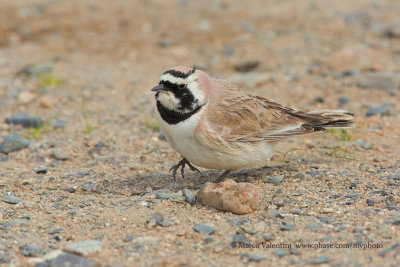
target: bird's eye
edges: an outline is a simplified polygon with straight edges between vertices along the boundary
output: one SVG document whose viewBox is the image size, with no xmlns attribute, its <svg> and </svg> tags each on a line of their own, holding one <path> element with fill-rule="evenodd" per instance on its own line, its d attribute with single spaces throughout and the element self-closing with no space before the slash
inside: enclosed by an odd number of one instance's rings
<svg viewBox="0 0 400 267">
<path fill-rule="evenodd" d="M 185 89 L 186 88 L 186 84 L 179 84 L 178 87 L 178 89 Z"/>
</svg>

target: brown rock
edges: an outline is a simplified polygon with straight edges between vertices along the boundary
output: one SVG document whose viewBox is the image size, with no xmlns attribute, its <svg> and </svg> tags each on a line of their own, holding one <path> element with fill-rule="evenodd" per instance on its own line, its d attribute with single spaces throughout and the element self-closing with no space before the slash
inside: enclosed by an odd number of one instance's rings
<svg viewBox="0 0 400 267">
<path fill-rule="evenodd" d="M 197 193 L 197 198 L 202 205 L 213 207 L 220 210 L 225 211 L 229 211 L 236 214 L 246 214 L 254 212 L 257 208 L 259 204 L 258 192 L 258 188 L 254 185 L 249 183 L 237 183 L 234 181 L 229 179 L 225 181 L 218 184 L 208 183 Z"/>
<path fill-rule="evenodd" d="M 18 99 L 19 103 L 23 104 L 23 105 L 31 103 L 37 96 L 35 93 L 28 91 L 23 91 L 18 95 Z"/>
<path fill-rule="evenodd" d="M 40 105 L 45 108 L 49 108 L 53 107 L 53 103 L 51 99 L 50 98 L 46 96 L 42 96 L 40 99 Z"/>
</svg>

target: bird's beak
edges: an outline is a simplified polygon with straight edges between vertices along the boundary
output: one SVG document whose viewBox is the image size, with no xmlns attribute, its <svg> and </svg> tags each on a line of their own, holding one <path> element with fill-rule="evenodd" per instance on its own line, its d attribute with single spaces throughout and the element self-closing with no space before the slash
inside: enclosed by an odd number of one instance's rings
<svg viewBox="0 0 400 267">
<path fill-rule="evenodd" d="M 160 84 L 161 85 L 158 85 L 151 89 L 151 91 L 157 92 L 168 91 L 168 88 L 167 88 Z"/>
</svg>

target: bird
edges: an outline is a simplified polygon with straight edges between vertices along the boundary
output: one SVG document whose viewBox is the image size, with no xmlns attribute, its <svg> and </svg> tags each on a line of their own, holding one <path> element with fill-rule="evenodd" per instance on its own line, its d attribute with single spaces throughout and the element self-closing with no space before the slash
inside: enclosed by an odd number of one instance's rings
<svg viewBox="0 0 400 267">
<path fill-rule="evenodd" d="M 186 165 L 193 171 L 197 171 L 202 176 L 201 171 L 194 166 L 215 170 L 224 171 L 215 182 L 221 182 L 232 172 L 247 169 L 266 166 L 273 154 L 275 144 L 279 141 L 293 136 L 323 131 L 329 128 L 352 128 L 354 114 L 345 110 L 323 110 L 307 112 L 294 109 L 260 96 L 254 95 L 237 87 L 228 81 L 211 77 L 204 71 L 184 66 L 177 66 L 166 71 L 162 74 L 158 85 L 150 90 L 155 93 L 156 104 L 155 109 L 155 115 L 161 130 L 170 144 L 184 158 L 171 168 L 175 182 L 177 172 L 181 167 L 181 174 L 184 179 L 184 169 Z"/>
</svg>

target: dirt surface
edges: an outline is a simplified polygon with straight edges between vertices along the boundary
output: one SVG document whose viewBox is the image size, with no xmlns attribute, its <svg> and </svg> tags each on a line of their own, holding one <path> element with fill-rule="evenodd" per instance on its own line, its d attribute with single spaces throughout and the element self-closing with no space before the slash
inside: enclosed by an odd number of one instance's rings
<svg viewBox="0 0 400 267">
<path fill-rule="evenodd" d="M 356 266 L 396 266 L 400 260 L 400 111 L 398 106 L 400 77 L 400 2 L 387 0 L 291 1 L 168 1 L 22 0 L 16 1 L 0 0 L 0 141 L 12 134 L 18 134 L 29 141 L 29 147 L 0 156 L 0 264 L 18 266 L 35 265 L 47 253 L 57 250 L 67 251 L 70 245 L 84 240 L 98 240 L 79 260 L 86 260 L 82 266 L 180 266 L 295 265 Z M 174 181 L 168 171 L 180 157 L 160 135 L 154 115 L 154 95 L 148 90 L 156 85 L 162 72 L 176 65 L 196 66 L 216 77 L 227 79 L 253 93 L 302 110 L 345 108 L 355 113 L 356 127 L 345 132 L 333 131 L 282 141 L 268 167 L 243 171 L 229 176 L 240 182 L 247 181 L 259 186 L 260 205 L 257 211 L 248 215 L 236 215 L 195 204 L 191 207 L 180 194 L 185 187 L 195 193 L 205 182 L 214 180 L 221 172 L 203 169 L 204 178 L 188 170 L 185 178 Z M 6 118 L 22 113 L 42 118 L 45 123 L 35 129 L 5 123 Z M 194 231 L 196 224 L 207 224 L 215 231 L 209 235 Z M 163 214 L 164 222 L 149 220 L 156 212 Z M 275 243 L 279 248 L 262 248 Z M 49 259 L 46 264 L 58 265 Z"/>
</svg>

